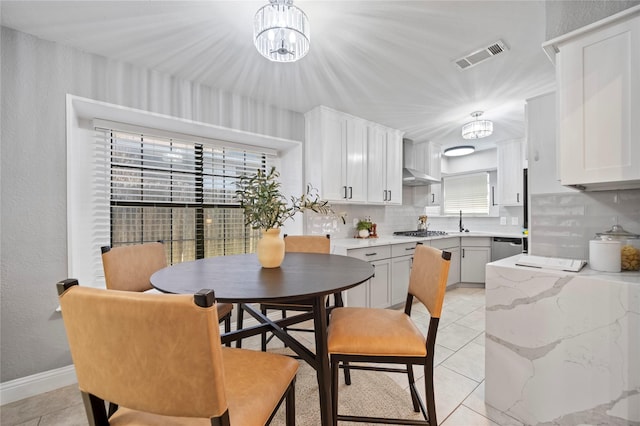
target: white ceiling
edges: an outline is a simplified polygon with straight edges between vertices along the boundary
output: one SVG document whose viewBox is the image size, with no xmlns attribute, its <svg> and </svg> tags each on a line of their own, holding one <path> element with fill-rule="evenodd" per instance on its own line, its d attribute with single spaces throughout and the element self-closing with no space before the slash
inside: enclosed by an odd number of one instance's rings
<svg viewBox="0 0 640 426">
<path fill-rule="evenodd" d="M 416 141 L 432 140 L 447 146 L 461 143 L 460 128 L 475 110 L 485 110 L 484 118 L 494 120 L 494 135 L 475 142 L 477 148 L 492 147 L 499 141 L 524 137 L 524 100 L 554 89 L 554 69 L 541 48 L 545 32 L 545 1 L 338 1 L 296 0 L 295 4 L 307 14 L 311 28 L 311 46 L 309 54 L 299 62 L 287 64 L 273 63 L 260 56 L 252 44 L 252 19 L 256 11 L 268 1 L 244 1 L 21 1 L 1 0 L 1 25 L 93 53 L 155 69 L 186 79 L 224 89 L 294 111 L 305 112 L 321 104 L 405 131 L 407 137 Z M 464 71 L 458 69 L 452 61 L 502 39 L 510 50 Z"/>
</svg>

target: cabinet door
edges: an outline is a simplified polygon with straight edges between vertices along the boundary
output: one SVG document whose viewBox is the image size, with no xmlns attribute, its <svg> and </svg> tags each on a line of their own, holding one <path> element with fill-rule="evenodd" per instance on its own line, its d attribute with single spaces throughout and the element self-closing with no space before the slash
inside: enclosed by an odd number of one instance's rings
<svg viewBox="0 0 640 426">
<path fill-rule="evenodd" d="M 462 247 L 461 266 L 461 282 L 472 283 L 485 283 L 485 265 L 490 262 L 490 248 L 478 247 Z"/>
<path fill-rule="evenodd" d="M 359 119 L 349 117 L 346 120 L 346 172 L 347 200 L 353 202 L 362 202 L 366 201 L 367 193 L 367 133 L 367 129 L 364 121 Z M 325 170 L 328 173 L 332 173 L 331 163 Z"/>
<path fill-rule="evenodd" d="M 386 158 L 387 152 L 386 145 L 386 133 L 382 127 L 371 124 L 368 128 L 368 183 L 368 201 L 374 203 L 383 203 L 386 199 L 387 194 L 386 181 Z"/>
<path fill-rule="evenodd" d="M 451 256 L 449 273 L 448 275 L 447 286 L 461 282 L 461 264 L 460 247 L 455 247 L 453 248 L 448 248 L 447 251 L 451 252 Z"/>
<path fill-rule="evenodd" d="M 439 206 L 441 203 L 441 188 L 442 188 L 441 184 L 430 184 L 429 189 L 427 203 L 428 206 Z"/>
<path fill-rule="evenodd" d="M 409 280 L 413 259 L 413 256 L 409 255 L 405 256 L 395 257 L 391 259 L 391 305 L 403 304 L 406 300 L 408 290 Z"/>
<path fill-rule="evenodd" d="M 556 93 L 551 93 L 527 100 L 526 106 L 526 121 L 528 154 L 529 184 L 529 195 L 569 192 L 575 192 L 571 188 L 561 185 L 560 181 L 556 139 Z"/>
<path fill-rule="evenodd" d="M 640 144 L 637 137 L 640 132 L 640 60 L 640 17 L 636 17 L 595 31 L 573 39 L 560 46 L 557 62 L 556 74 L 558 85 L 558 130 L 560 150 L 560 171 L 562 184 L 580 187 L 585 186 L 601 189 L 622 189 L 640 186 Z"/>
<path fill-rule="evenodd" d="M 402 138 L 402 133 L 396 130 L 387 130 L 386 163 L 386 182 L 387 196 L 386 200 L 387 204 L 402 205 L 402 157 L 403 153 Z"/>
<path fill-rule="evenodd" d="M 369 306 L 373 308 L 385 308 L 391 306 L 390 271 L 390 259 L 371 262 L 375 269 L 375 275 L 369 281 Z"/>
<path fill-rule="evenodd" d="M 522 144 L 523 143 L 519 140 L 502 143 L 498 147 L 498 204 L 505 206 L 519 206 L 523 204 Z"/>
<path fill-rule="evenodd" d="M 321 113 L 321 129 L 322 159 L 311 160 L 314 161 L 322 161 L 322 192 L 321 197 L 330 201 L 345 201 L 348 194 L 346 170 L 347 165 L 346 158 L 346 120 L 339 113 L 323 110 Z"/>
<path fill-rule="evenodd" d="M 428 150 L 429 161 L 428 165 L 427 174 L 437 179 L 441 179 L 441 161 L 442 153 L 441 145 L 429 141 Z"/>
<path fill-rule="evenodd" d="M 344 292 L 345 294 L 345 305 L 349 307 L 368 307 L 368 297 L 370 282 L 370 280 L 360 284 Z"/>
</svg>

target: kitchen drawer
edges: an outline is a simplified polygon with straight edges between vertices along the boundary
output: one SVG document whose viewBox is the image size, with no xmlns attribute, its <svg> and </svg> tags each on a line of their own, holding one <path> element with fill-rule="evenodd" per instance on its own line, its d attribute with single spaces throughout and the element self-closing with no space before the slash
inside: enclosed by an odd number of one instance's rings
<svg viewBox="0 0 640 426">
<path fill-rule="evenodd" d="M 416 247 L 416 242 L 396 244 L 391 245 L 391 257 L 396 257 L 400 256 L 413 255 Z"/>
<path fill-rule="evenodd" d="M 455 237 L 456 238 L 447 238 L 431 240 L 429 244 L 433 247 L 441 250 L 451 248 L 455 248 L 460 246 L 460 242 L 459 238 Z"/>
<path fill-rule="evenodd" d="M 356 249 L 351 249 L 346 252 L 348 256 L 356 258 L 367 261 L 374 261 L 382 259 L 386 259 L 391 257 L 391 250 L 389 244 L 384 246 L 380 246 L 364 248 Z"/>
<path fill-rule="evenodd" d="M 491 238 L 487 237 L 461 237 L 461 247 L 491 247 Z"/>
</svg>

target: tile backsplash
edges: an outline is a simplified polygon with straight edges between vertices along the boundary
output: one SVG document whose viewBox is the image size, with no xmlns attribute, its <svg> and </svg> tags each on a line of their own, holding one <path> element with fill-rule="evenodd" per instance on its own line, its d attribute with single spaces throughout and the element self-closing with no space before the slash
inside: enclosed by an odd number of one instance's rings
<svg viewBox="0 0 640 426">
<path fill-rule="evenodd" d="M 588 259 L 588 243 L 597 233 L 609 230 L 613 225 L 618 224 L 629 232 L 640 234 L 640 190 L 584 192 L 572 193 L 540 194 L 531 196 L 531 218 L 529 222 L 530 240 L 530 253 L 535 255 L 582 259 Z"/>
<path fill-rule="evenodd" d="M 588 259 L 588 242 L 598 232 L 608 231 L 614 223 L 621 225 L 629 232 L 640 234 L 640 190 L 538 194 L 532 195 L 530 201 L 529 236 L 529 252 L 534 255 L 581 259 Z M 333 238 L 352 238 L 355 234 L 354 219 L 369 217 L 377 224 L 377 231 L 380 236 L 390 236 L 396 231 L 416 229 L 419 215 L 425 214 L 425 207 L 410 205 L 395 206 L 349 205 L 333 204 L 334 211 L 347 214 L 345 226 L 337 219 L 310 214 L 306 218 L 306 234 L 331 234 Z M 463 217 L 463 226 L 471 231 L 511 233 L 518 234 L 522 233 L 522 207 L 504 207 L 499 209 L 499 217 Z M 428 219 L 429 229 L 458 232 L 458 217 L 443 217 L 430 215 Z M 502 217 L 505 225 L 499 224 Z"/>
</svg>

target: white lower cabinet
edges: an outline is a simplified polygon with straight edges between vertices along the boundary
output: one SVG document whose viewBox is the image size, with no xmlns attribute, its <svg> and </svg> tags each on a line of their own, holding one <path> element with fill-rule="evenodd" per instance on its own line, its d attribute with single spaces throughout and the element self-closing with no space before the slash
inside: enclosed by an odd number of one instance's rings
<svg viewBox="0 0 640 426">
<path fill-rule="evenodd" d="M 450 265 L 447 283 L 447 286 L 460 282 L 460 244 L 460 238 L 442 238 L 444 239 L 432 240 L 431 239 L 430 244 L 432 247 L 447 251 L 451 253 Z"/>
<path fill-rule="evenodd" d="M 347 256 L 353 257 L 370 262 L 375 267 L 375 275 L 368 281 L 352 288 L 345 292 L 345 305 L 353 307 L 387 307 L 391 305 L 391 263 L 390 259 L 391 255 L 391 246 L 387 245 L 385 246 L 379 246 L 347 250 Z"/>
<path fill-rule="evenodd" d="M 413 259 L 413 255 L 415 251 L 416 242 L 397 244 L 391 246 L 391 305 L 400 305 L 405 303 L 408 289 L 409 281 Z"/>
<path fill-rule="evenodd" d="M 374 308 L 385 308 L 391 305 L 391 259 L 385 259 L 383 260 L 371 262 L 375 269 L 375 275 L 368 281 L 369 291 L 369 302 L 368 306 Z"/>
<path fill-rule="evenodd" d="M 460 282 L 471 283 L 485 283 L 485 265 L 490 262 L 491 256 L 491 238 L 482 238 L 462 237 L 461 241 L 460 278 Z"/>
</svg>

